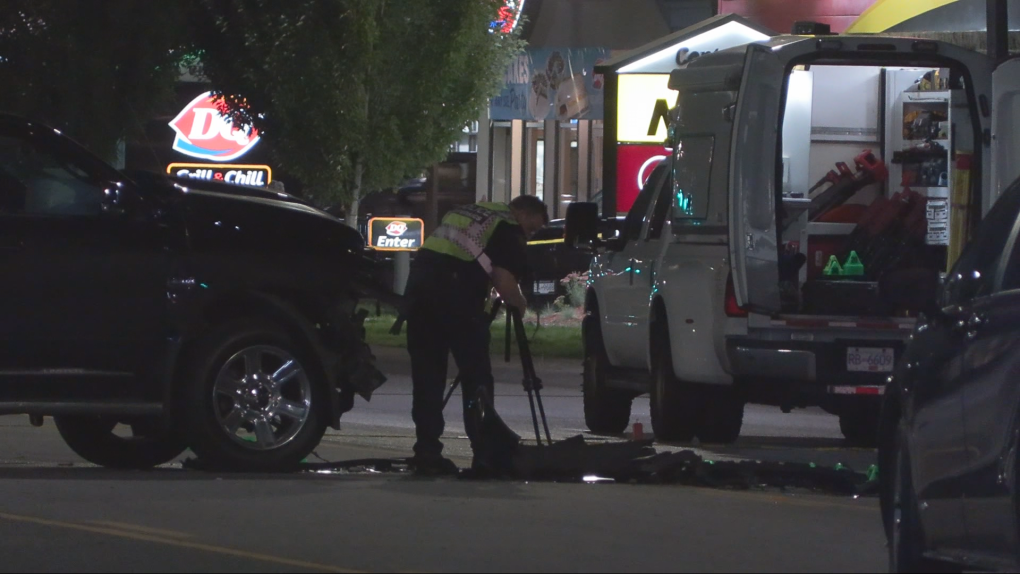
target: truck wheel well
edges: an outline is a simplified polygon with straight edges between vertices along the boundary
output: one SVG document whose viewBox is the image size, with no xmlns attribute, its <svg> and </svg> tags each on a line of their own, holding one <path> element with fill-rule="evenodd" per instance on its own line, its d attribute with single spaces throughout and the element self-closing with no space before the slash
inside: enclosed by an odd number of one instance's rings
<svg viewBox="0 0 1020 574">
<path fill-rule="evenodd" d="M 329 357 L 322 352 L 324 348 L 319 339 L 318 327 L 326 321 L 327 309 L 308 299 L 286 294 L 274 294 L 258 292 L 235 292 L 218 298 L 205 307 L 202 318 L 204 323 L 200 331 L 192 333 L 181 350 L 180 359 L 186 360 L 192 350 L 192 346 L 198 344 L 204 335 L 220 324 L 244 317 L 256 316 L 265 318 L 280 326 L 314 357 L 314 364 L 309 367 L 314 369 L 325 384 L 331 384 L 331 371 Z M 174 369 L 179 373 L 179 363 Z"/>
<path fill-rule="evenodd" d="M 656 356 L 654 355 L 662 348 L 656 343 L 660 338 L 664 329 L 668 334 L 668 319 L 664 303 L 662 299 L 657 297 L 653 301 L 651 306 L 649 326 L 649 348 L 650 358 L 654 360 Z M 670 345 L 669 341 L 665 341 L 666 346 Z"/>
</svg>

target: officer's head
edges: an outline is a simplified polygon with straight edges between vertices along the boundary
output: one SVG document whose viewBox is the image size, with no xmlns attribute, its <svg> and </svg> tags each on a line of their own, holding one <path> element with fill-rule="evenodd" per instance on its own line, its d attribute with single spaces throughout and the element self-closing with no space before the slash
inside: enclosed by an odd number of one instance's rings
<svg viewBox="0 0 1020 574">
<path fill-rule="evenodd" d="M 549 219 L 547 207 L 541 200 L 534 196 L 522 195 L 512 200 L 509 205 L 513 216 L 521 227 L 526 237 L 529 238 L 536 232 L 547 224 Z"/>
</svg>

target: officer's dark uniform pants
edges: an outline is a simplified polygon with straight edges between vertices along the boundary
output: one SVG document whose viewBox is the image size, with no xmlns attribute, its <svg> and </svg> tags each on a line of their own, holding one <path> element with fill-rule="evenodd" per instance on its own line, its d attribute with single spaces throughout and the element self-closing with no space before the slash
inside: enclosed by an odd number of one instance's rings
<svg viewBox="0 0 1020 574">
<path fill-rule="evenodd" d="M 413 383 L 413 401 L 412 416 L 416 426 L 417 441 L 414 448 L 416 456 L 432 457 L 441 455 L 443 448 L 440 439 L 444 431 L 443 401 L 447 386 L 448 360 L 451 352 L 459 371 L 463 400 L 465 427 L 473 448 L 478 445 L 478 423 L 474 408 L 478 389 L 486 388 L 489 399 L 493 398 L 493 381 L 489 349 L 490 339 L 489 325 L 481 303 L 466 299 L 457 287 L 457 275 L 437 278 L 434 274 L 414 269 L 411 280 L 418 292 L 407 313 L 407 333 Z"/>
</svg>

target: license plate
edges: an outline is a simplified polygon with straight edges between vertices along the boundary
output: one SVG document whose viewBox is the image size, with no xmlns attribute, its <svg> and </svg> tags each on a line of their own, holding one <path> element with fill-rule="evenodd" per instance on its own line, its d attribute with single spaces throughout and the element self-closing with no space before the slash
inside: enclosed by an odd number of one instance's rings
<svg viewBox="0 0 1020 574">
<path fill-rule="evenodd" d="M 852 372 L 869 372 L 886 373 L 893 372 L 895 363 L 895 353 L 894 349 L 888 348 L 848 348 L 847 353 L 847 371 Z"/>
<path fill-rule="evenodd" d="M 535 288 L 534 292 L 537 294 L 553 294 L 555 291 L 555 281 L 539 281 L 535 283 Z"/>
</svg>

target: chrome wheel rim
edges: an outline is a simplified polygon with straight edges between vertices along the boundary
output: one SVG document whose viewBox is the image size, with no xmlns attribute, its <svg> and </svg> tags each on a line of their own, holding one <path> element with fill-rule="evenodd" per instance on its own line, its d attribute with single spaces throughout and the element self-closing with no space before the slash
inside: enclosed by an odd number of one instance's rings
<svg viewBox="0 0 1020 574">
<path fill-rule="evenodd" d="M 307 372 L 293 355 L 279 347 L 263 345 L 242 349 L 228 359 L 218 373 L 213 388 L 213 402 L 216 418 L 221 428 L 233 441 L 249 450 L 266 451 L 278 449 L 293 441 L 307 424 L 311 415 L 312 387 Z"/>
</svg>

